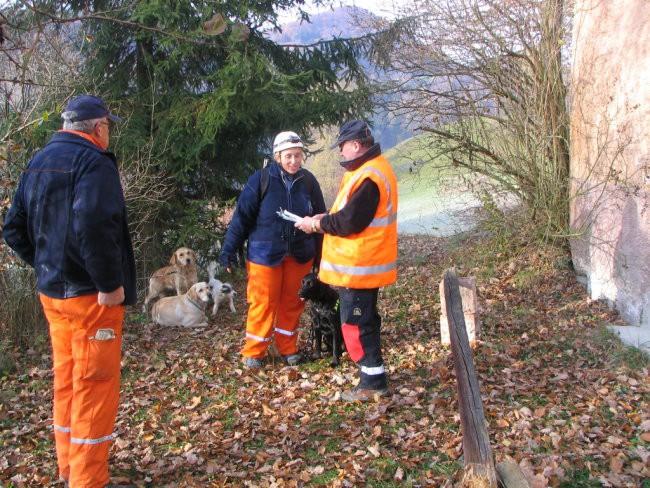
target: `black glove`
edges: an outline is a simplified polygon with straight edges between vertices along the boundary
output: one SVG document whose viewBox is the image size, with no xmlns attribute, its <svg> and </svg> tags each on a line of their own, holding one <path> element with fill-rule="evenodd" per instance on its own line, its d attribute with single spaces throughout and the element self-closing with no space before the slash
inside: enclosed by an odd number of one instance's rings
<svg viewBox="0 0 650 488">
<path fill-rule="evenodd" d="M 233 256 L 232 255 L 222 254 L 220 257 L 220 264 L 225 268 L 233 269 L 237 268 L 238 262 L 237 264 L 237 259 Z"/>
</svg>

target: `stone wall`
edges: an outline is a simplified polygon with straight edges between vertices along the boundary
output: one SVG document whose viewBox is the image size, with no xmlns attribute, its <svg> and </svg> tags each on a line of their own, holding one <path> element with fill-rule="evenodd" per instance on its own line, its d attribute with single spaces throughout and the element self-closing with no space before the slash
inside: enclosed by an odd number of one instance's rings
<svg viewBox="0 0 650 488">
<path fill-rule="evenodd" d="M 571 173 L 574 198 L 571 209 L 571 225 L 577 236 L 572 241 L 573 260 L 579 276 L 585 283 L 592 298 L 603 299 L 616 308 L 630 325 L 638 325 L 650 335 L 650 0 L 576 0 L 572 52 L 571 95 Z"/>
</svg>

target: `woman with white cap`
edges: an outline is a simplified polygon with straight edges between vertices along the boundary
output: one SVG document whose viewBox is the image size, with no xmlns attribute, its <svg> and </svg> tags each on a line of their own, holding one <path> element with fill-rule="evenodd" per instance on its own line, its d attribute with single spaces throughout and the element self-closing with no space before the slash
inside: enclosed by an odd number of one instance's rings
<svg viewBox="0 0 650 488">
<path fill-rule="evenodd" d="M 295 229 L 293 223 L 280 217 L 277 211 L 286 210 L 301 217 L 315 215 L 327 211 L 321 189 L 313 174 L 301 167 L 304 160 L 304 145 L 301 139 L 295 132 L 285 131 L 275 137 L 273 148 L 275 163 L 253 174 L 239 197 L 233 218 L 225 237 L 220 257 L 221 264 L 231 273 L 237 250 L 248 240 L 247 255 L 247 267 L 248 275 L 247 298 L 249 305 L 246 329 L 246 340 L 242 352 L 246 366 L 253 369 L 262 367 L 264 357 L 272 339 L 285 362 L 290 365 L 297 365 L 303 360 L 297 346 L 299 318 L 305 306 L 298 296 L 302 278 L 320 261 L 322 236 L 315 234 L 306 234 Z"/>
</svg>

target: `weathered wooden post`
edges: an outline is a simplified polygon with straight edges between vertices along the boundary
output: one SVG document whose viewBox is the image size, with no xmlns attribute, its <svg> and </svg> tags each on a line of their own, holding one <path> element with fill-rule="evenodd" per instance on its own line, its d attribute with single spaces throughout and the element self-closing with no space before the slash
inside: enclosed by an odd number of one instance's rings
<svg viewBox="0 0 650 488">
<path fill-rule="evenodd" d="M 459 277 L 458 282 L 464 318 L 468 339 L 471 345 L 477 339 L 480 333 L 480 324 L 478 300 L 476 284 L 476 278 L 472 276 L 467 277 Z M 439 288 L 441 300 L 441 311 L 440 324 L 441 344 L 450 346 L 449 322 L 446 310 L 446 305 L 444 288 L 445 282 L 443 278 L 440 283 Z"/>
<path fill-rule="evenodd" d="M 465 469 L 461 486 L 476 488 L 497 488 L 497 474 L 490 445 L 477 376 L 475 371 L 472 353 L 469 344 L 466 328 L 462 302 L 457 275 L 455 269 L 451 268 L 444 273 L 444 295 L 446 314 L 449 324 L 449 332 L 452 352 L 457 381 L 457 386 L 461 425 L 463 453 Z"/>
</svg>

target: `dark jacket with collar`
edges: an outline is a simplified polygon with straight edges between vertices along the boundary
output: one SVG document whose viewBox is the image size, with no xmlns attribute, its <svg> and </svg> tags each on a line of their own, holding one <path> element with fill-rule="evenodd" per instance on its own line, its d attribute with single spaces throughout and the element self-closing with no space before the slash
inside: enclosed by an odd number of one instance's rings
<svg viewBox="0 0 650 488">
<path fill-rule="evenodd" d="M 3 237 L 7 243 L 22 259 L 35 268 L 39 291 L 48 297 L 61 299 L 103 292 L 111 292 L 123 285 L 125 294 L 125 304 L 133 304 L 136 300 L 136 273 L 132 244 L 128 230 L 126 207 L 115 156 L 79 135 L 65 131 L 56 132 L 46 145 L 30 162 L 22 176 L 11 207 L 4 221 Z"/>
<path fill-rule="evenodd" d="M 238 200 L 234 215 L 225 237 L 220 258 L 221 264 L 229 268 L 233 262 L 237 251 L 248 238 L 247 259 L 253 263 L 273 267 L 279 265 L 287 255 L 292 255 L 299 263 L 304 263 L 314 258 L 316 262 L 320 259 L 321 235 L 304 233 L 294 227 L 294 223 L 281 218 L 275 213 L 281 208 L 301 216 L 324 213 L 326 209 L 321 189 L 313 174 L 303 168 L 299 169 L 291 181 L 276 162 L 269 167 L 269 180 L 267 189 L 260 203 L 261 169 L 253 174 L 248 181 Z"/>
</svg>

